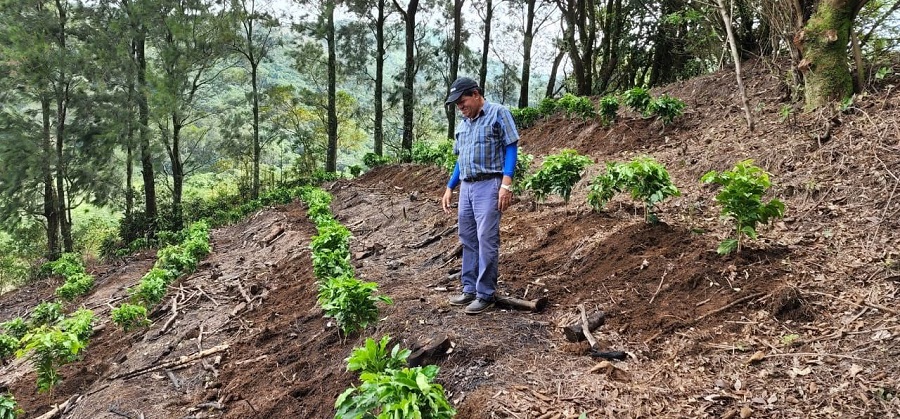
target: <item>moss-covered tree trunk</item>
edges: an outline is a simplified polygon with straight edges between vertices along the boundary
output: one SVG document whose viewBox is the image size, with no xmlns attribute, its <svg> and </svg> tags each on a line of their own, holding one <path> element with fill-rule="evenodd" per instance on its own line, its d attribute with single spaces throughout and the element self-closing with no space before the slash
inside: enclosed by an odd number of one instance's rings
<svg viewBox="0 0 900 419">
<path fill-rule="evenodd" d="M 813 12 L 806 21 L 804 27 L 795 37 L 795 43 L 802 55 L 802 59 L 798 66 L 804 78 L 806 110 L 810 110 L 821 107 L 833 101 L 839 101 L 853 94 L 853 84 L 849 66 L 848 46 L 853 23 L 859 11 L 868 0 L 818 0 L 813 3 Z"/>
</svg>

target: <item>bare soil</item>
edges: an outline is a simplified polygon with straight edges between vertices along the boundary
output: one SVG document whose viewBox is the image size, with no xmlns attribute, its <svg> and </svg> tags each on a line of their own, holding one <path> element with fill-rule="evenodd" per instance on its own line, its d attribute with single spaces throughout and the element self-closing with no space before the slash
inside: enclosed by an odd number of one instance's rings
<svg viewBox="0 0 900 419">
<path fill-rule="evenodd" d="M 351 248 L 358 278 L 375 282 L 395 303 L 382 307 L 382 319 L 363 333 L 343 338 L 318 307 L 308 245 L 315 231 L 300 202 L 262 210 L 241 222 L 211 231 L 213 252 L 196 271 L 171 286 L 166 301 L 154 310 L 150 327 L 125 334 L 109 321 L 109 311 L 154 263 L 152 251 L 90 267 L 97 280 L 94 292 L 69 306 L 92 308 L 100 321 L 82 360 L 61 368 L 65 379 L 51 394 L 37 394 L 33 367 L 21 358 L 1 368 L 0 383 L 13 393 L 28 417 L 37 417 L 69 399 L 66 418 L 202 418 L 333 418 L 335 397 L 357 381 L 344 359 L 368 337 L 391 336 L 410 349 L 432 339 L 449 338 L 453 349 L 428 360 L 440 366 L 439 378 L 461 418 L 666 417 L 900 417 L 898 287 L 900 280 L 900 195 L 896 194 L 900 180 L 900 68 L 846 111 L 828 110 L 782 118 L 789 92 L 769 65 L 758 61 L 744 68 L 756 131 L 747 129 L 731 71 L 721 72 L 654 90 L 686 100 L 687 114 L 668 127 L 625 110 L 610 128 L 595 122 L 550 118 L 522 131 L 521 152 L 535 154 L 535 167 L 545 155 L 571 147 L 594 158 L 568 204 L 555 197 L 542 204 L 522 195 L 502 218 L 501 293 L 528 301 L 546 296 L 550 305 L 539 313 L 501 308 L 473 317 L 446 302 L 459 286 L 455 217 L 443 214 L 439 201 L 448 175 L 435 167 L 396 164 L 324 186 L 334 195 L 332 211 L 354 233 Z M 722 257 L 714 251 L 732 226 L 720 218 L 714 188 L 697 181 L 707 170 L 724 170 L 749 157 L 772 174 L 772 195 L 787 203 L 787 217 L 767 227 L 740 254 Z M 626 161 L 646 153 L 665 165 L 682 194 L 659 205 L 657 225 L 644 223 L 642 205 L 623 193 L 598 214 L 585 203 L 590 182 L 611 161 Z M 626 351 L 627 359 L 606 364 L 592 357 L 588 342 L 567 342 L 560 328 L 581 321 L 580 306 L 587 314 L 606 313 L 606 323 L 594 331 L 598 350 Z M 51 299 L 56 282 L 36 282 L 0 297 L 0 321 L 27 314 L 38 302 Z M 217 352 L 181 366 L 134 375 L 127 374 L 213 348 Z M 285 232 L 269 243 L 264 239 L 281 228 Z"/>
</svg>

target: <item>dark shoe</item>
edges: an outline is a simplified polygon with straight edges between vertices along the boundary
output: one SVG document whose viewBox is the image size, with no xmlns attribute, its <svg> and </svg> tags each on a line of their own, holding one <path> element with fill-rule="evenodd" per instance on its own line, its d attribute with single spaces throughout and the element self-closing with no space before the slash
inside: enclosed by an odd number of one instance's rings
<svg viewBox="0 0 900 419">
<path fill-rule="evenodd" d="M 487 310 L 494 306 L 494 300 L 486 300 L 479 298 L 467 305 L 465 312 L 467 314 L 478 314 Z"/>
<path fill-rule="evenodd" d="M 459 306 L 467 305 L 471 302 L 476 299 L 476 295 L 472 293 L 461 293 L 461 294 L 451 298 L 449 300 L 450 305 Z"/>
</svg>

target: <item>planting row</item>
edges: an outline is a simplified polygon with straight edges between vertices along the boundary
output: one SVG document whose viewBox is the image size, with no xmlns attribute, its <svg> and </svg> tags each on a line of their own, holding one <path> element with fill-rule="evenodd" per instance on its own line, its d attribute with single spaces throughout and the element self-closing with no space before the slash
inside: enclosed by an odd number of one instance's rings
<svg viewBox="0 0 900 419">
<path fill-rule="evenodd" d="M 624 92 L 621 96 L 612 94 L 601 97 L 596 105 L 590 98 L 576 96 L 568 93 L 558 99 L 548 97 L 542 100 L 537 107 L 515 108 L 510 110 L 518 129 L 524 129 L 530 127 L 539 119 L 561 112 L 568 118 L 578 117 L 587 120 L 598 118 L 605 126 L 614 123 L 617 119 L 620 105 L 624 105 L 645 117 L 655 116 L 666 126 L 683 114 L 685 104 L 682 100 L 664 94 L 654 99 L 647 89 L 636 87 Z"/>
<path fill-rule="evenodd" d="M 388 353 L 390 337 L 385 336 L 378 343 L 368 337 L 364 347 L 354 349 L 347 361 L 349 371 L 360 371 L 360 386 L 349 388 L 339 396 L 335 404 L 337 418 L 382 417 L 411 417 L 452 418 L 456 413 L 447 400 L 442 385 L 433 382 L 439 370 L 438 366 L 406 367 L 410 350 L 401 350 L 398 344 Z M 392 303 L 387 296 L 376 296 L 377 284 L 356 279 L 350 260 L 350 231 L 334 219 L 330 209 L 331 195 L 318 188 L 308 187 L 301 190 L 300 197 L 308 206 L 308 216 L 316 225 L 318 234 L 311 239 L 312 262 L 318 288 L 318 303 L 328 317 L 334 318 L 344 336 L 359 330 L 363 330 L 379 318 L 376 302 Z"/>
</svg>

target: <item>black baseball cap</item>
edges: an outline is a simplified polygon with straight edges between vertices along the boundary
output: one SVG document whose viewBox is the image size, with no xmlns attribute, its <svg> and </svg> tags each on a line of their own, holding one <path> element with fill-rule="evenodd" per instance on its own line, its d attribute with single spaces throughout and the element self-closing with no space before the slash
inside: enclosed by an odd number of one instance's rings
<svg viewBox="0 0 900 419">
<path fill-rule="evenodd" d="M 460 96 L 467 91 L 478 87 L 477 82 L 470 78 L 466 77 L 460 77 L 453 82 L 450 88 L 450 90 L 447 98 L 445 104 L 449 105 L 454 103 L 459 100 Z"/>
</svg>

